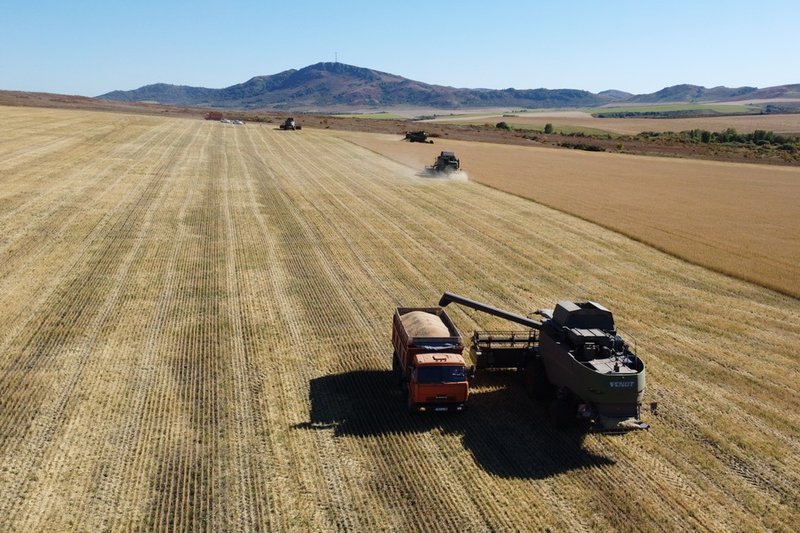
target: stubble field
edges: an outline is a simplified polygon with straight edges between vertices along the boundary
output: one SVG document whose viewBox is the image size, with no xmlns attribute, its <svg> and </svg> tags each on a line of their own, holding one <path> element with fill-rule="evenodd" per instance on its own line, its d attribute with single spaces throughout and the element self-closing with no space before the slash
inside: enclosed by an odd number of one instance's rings
<svg viewBox="0 0 800 533">
<path fill-rule="evenodd" d="M 792 530 L 800 520 L 800 396 L 797 391 L 800 344 L 800 303 L 795 299 L 688 264 L 611 231 L 529 201 L 468 181 L 434 180 L 418 176 L 415 170 L 321 131 L 280 132 L 263 125 L 234 126 L 201 121 L 112 114 L 0 107 L 0 486 L 0 529 L 10 531 L 85 529 L 194 530 L 610 530 Z M 407 415 L 390 375 L 390 322 L 395 305 L 433 305 L 446 289 L 523 313 L 564 298 L 592 299 L 609 306 L 648 364 L 648 401 L 659 401 L 660 415 L 644 414 L 653 430 L 615 437 L 559 432 L 549 427 L 545 408 L 524 396 L 512 375 L 486 375 L 471 397 L 471 410 L 455 418 Z M 463 332 L 506 324 L 454 308 L 451 315 Z"/>
</svg>

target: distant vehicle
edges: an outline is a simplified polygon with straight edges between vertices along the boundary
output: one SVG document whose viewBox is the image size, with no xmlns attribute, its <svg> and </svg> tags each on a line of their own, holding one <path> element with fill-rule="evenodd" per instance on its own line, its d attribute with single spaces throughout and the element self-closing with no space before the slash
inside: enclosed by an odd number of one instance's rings
<svg viewBox="0 0 800 533">
<path fill-rule="evenodd" d="M 415 131 L 413 132 L 406 132 L 404 139 L 410 142 L 415 142 L 422 143 L 433 144 L 433 141 L 428 139 L 429 134 L 423 131 Z"/>
<path fill-rule="evenodd" d="M 295 118 L 290 117 L 285 120 L 285 122 L 278 127 L 282 130 L 298 130 L 302 129 L 302 126 L 296 124 Z"/>
<path fill-rule="evenodd" d="M 396 309 L 393 319 L 392 336 L 393 352 L 393 372 L 407 392 L 407 403 L 409 411 L 463 411 L 469 392 L 465 363 L 462 354 L 464 348 L 461 335 L 442 307 L 420 308 L 400 308 Z"/>
<path fill-rule="evenodd" d="M 207 120 L 214 120 L 221 121 L 224 117 L 224 116 L 221 112 L 211 111 L 213 112 L 208 112 L 205 116 L 206 121 Z"/>
<path fill-rule="evenodd" d="M 442 151 L 432 166 L 427 168 L 432 171 L 447 173 L 457 171 L 460 169 L 460 162 L 453 152 Z"/>
</svg>

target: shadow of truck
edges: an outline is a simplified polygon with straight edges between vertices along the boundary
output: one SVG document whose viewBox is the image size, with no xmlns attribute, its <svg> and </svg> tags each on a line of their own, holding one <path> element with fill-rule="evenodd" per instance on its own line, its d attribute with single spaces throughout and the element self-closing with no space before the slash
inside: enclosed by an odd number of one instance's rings
<svg viewBox="0 0 800 533">
<path fill-rule="evenodd" d="M 461 436 L 465 449 L 469 450 L 478 466 L 489 473 L 508 478 L 541 479 L 578 469 L 592 468 L 616 463 L 612 459 L 594 454 L 583 447 L 585 432 L 577 428 L 564 432 L 551 427 L 545 407 L 525 396 L 520 387 L 508 386 L 514 375 L 509 372 L 486 373 L 480 388 L 471 392 L 468 410 L 462 413 L 408 413 L 404 396 L 391 372 L 382 370 L 360 370 L 315 378 L 310 381 L 310 421 L 295 425 L 294 429 L 333 430 L 335 436 L 367 437 L 394 433 L 413 434 L 436 430 Z"/>
</svg>

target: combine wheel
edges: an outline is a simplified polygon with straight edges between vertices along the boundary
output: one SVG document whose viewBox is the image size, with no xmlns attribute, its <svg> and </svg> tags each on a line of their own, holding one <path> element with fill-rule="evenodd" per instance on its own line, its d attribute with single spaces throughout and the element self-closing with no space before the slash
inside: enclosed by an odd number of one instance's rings
<svg viewBox="0 0 800 533">
<path fill-rule="evenodd" d="M 568 397 L 560 396 L 553 400 L 549 410 L 550 416 L 553 426 L 559 429 L 562 429 L 568 426 L 575 418 L 575 407 L 572 401 Z"/>
<path fill-rule="evenodd" d="M 523 380 L 525 389 L 529 396 L 539 399 L 544 399 L 550 396 L 552 392 L 552 387 L 547 377 L 542 359 L 538 357 L 529 362 L 525 368 L 523 374 Z"/>
</svg>

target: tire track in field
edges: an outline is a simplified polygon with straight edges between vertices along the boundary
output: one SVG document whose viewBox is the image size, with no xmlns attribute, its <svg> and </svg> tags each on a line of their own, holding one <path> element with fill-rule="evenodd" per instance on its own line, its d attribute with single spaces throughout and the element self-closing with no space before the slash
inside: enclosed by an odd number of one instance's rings
<svg viewBox="0 0 800 533">
<path fill-rule="evenodd" d="M 219 135 L 213 135 L 207 159 L 208 166 L 199 185 L 198 204 L 189 207 L 183 222 L 187 227 L 189 239 L 178 257 L 175 307 L 172 311 L 175 322 L 161 358 L 163 387 L 168 393 L 158 398 L 159 402 L 174 402 L 166 427 L 169 437 L 154 450 L 156 470 L 151 472 L 151 507 L 143 528 L 155 523 L 156 529 L 212 529 L 219 508 L 224 508 L 226 502 L 215 500 L 219 442 L 215 436 L 224 426 L 226 408 L 219 400 L 219 389 L 224 384 L 226 369 L 221 352 L 222 332 L 226 326 L 220 308 L 224 296 L 221 279 L 224 258 L 220 250 L 220 217 L 218 184 L 224 151 L 217 146 Z"/>
<path fill-rule="evenodd" d="M 109 171 L 98 172 L 100 179 L 84 180 L 87 186 L 72 186 L 59 191 L 53 200 L 45 200 L 38 196 L 39 203 L 49 207 L 45 210 L 23 216 L 18 213 L 20 221 L 26 221 L 32 218 L 42 220 L 35 227 L 28 224 L 23 237 L 6 240 L 0 248 L 5 260 L 0 268 L 0 305 L 8 311 L 0 320 L 0 325 L 6 332 L 6 343 L 19 334 L 8 324 L 15 324 L 26 328 L 27 322 L 20 320 L 23 314 L 28 315 L 28 309 L 38 307 L 37 303 L 48 295 L 45 291 L 53 286 L 46 282 L 51 279 L 60 279 L 66 271 L 63 266 L 73 267 L 79 255 L 67 247 L 67 243 L 76 239 L 83 242 L 91 242 L 96 238 L 96 234 L 110 218 L 120 204 L 113 198 L 129 178 L 130 169 L 126 168 L 115 176 Z M 105 198 L 118 203 L 108 212 L 98 212 L 93 224 L 85 209 L 75 207 L 76 198 L 84 196 L 95 198 L 99 204 Z M 146 159 L 163 139 L 156 141 L 154 136 L 149 136 L 140 151 L 131 155 L 136 159 Z M 23 297 L 19 290 L 18 272 L 27 272 L 26 282 L 38 278 Z M 20 305 L 12 299 L 24 298 L 25 305 Z M 0 352 L 5 352 L 0 342 Z M 53 257 L 60 252 L 62 256 Z M 10 311 L 16 308 L 16 313 Z"/>
<path fill-rule="evenodd" d="M 259 293 L 258 289 L 248 283 L 247 270 L 254 270 L 259 277 L 269 270 L 270 260 L 263 256 L 263 247 L 254 246 L 263 240 L 261 233 L 252 231 L 258 226 L 254 211 L 257 206 L 254 196 L 254 177 L 242 157 L 245 147 L 241 145 L 243 133 L 240 129 L 233 130 L 232 153 L 239 157 L 228 158 L 223 199 L 226 252 L 226 276 L 228 300 L 227 313 L 233 326 L 228 349 L 232 378 L 226 389 L 231 397 L 225 401 L 234 406 L 230 411 L 236 428 L 231 444 L 235 470 L 238 474 L 228 494 L 232 504 L 226 520 L 240 530 L 271 529 L 270 497 L 263 489 L 269 484 L 264 474 L 271 466 L 261 459 L 262 455 L 249 453 L 254 449 L 264 449 L 266 429 L 261 422 L 261 413 L 256 409 L 263 394 L 256 360 L 258 350 L 254 344 L 255 328 L 252 317 L 257 316 L 250 301 L 254 295 Z"/>
<path fill-rule="evenodd" d="M 127 450 L 120 478 L 129 482 L 119 487 L 112 503 L 124 507 L 117 517 L 116 528 L 139 522 L 143 529 L 173 529 L 182 517 L 172 514 L 170 523 L 163 515 L 168 515 L 170 488 L 169 480 L 174 472 L 162 465 L 172 465 L 182 460 L 171 435 L 174 421 L 172 407 L 176 400 L 170 368 L 172 355 L 179 347 L 169 340 L 175 317 L 184 306 L 180 290 L 182 270 L 181 265 L 193 251 L 188 244 L 193 238 L 189 232 L 189 226 L 182 223 L 199 192 L 193 185 L 195 176 L 192 172 L 201 170 L 206 157 L 201 155 L 193 167 L 170 176 L 174 189 L 173 196 L 181 201 L 175 211 L 162 214 L 166 226 L 175 228 L 174 238 L 170 240 L 168 253 L 163 256 L 157 270 L 162 283 L 156 289 L 154 307 L 146 328 L 147 336 L 142 340 L 141 362 L 131 369 L 126 396 L 130 398 L 132 418 L 136 423 L 125 426 L 118 434 L 119 445 Z M 202 155 L 210 141 L 210 129 L 205 128 L 203 144 L 198 147 Z M 201 467 L 192 462 L 194 473 Z M 143 509 L 142 502 L 153 504 Z M 166 442 L 157 436 L 169 436 Z M 203 443 L 213 448 L 213 442 Z"/>
<path fill-rule="evenodd" d="M 133 202 L 127 203 L 104 229 L 103 239 L 87 249 L 83 264 L 61 284 L 43 306 L 32 335 L 22 346 L 23 358 L 0 377 L 0 388 L 4 402 L 0 413 L 16 413 L 19 418 L 34 420 L 32 425 L 21 424 L 3 417 L 0 421 L 3 437 L 2 449 L 9 451 L 23 444 L 37 451 L 32 454 L 20 454 L 8 468 L 14 478 L 3 485 L 18 487 L 11 492 L 26 493 L 31 482 L 26 473 L 40 471 L 48 448 L 45 443 L 52 441 L 70 417 L 70 409 L 75 408 L 70 400 L 87 364 L 91 364 L 97 337 L 92 334 L 111 318 L 120 289 L 119 282 L 124 279 L 135 252 L 134 240 L 126 237 L 136 231 L 146 232 L 147 224 L 143 219 L 159 197 L 167 162 L 179 147 L 177 145 L 161 159 L 162 170 L 146 183 Z M 43 377 L 50 371 L 70 362 L 67 378 L 53 391 Z M 4 512 L 14 520 L 18 515 L 9 509 L 0 507 L 0 515 Z"/>
<path fill-rule="evenodd" d="M 21 170 L 26 169 L 30 160 L 52 159 L 55 154 L 65 152 L 80 152 L 89 148 L 86 144 L 102 138 L 117 129 L 116 123 L 123 122 L 123 118 L 114 118 L 115 124 L 99 121 L 91 114 L 65 117 L 61 114 L 57 117 L 39 116 L 42 123 L 39 128 L 31 128 L 29 118 L 21 129 L 21 134 L 15 135 L 13 125 L 3 124 L 4 141 L 0 148 L 0 168 L 3 172 L 2 176 L 18 176 Z M 21 143 L 25 150 L 18 150 Z M 23 182 L 19 178 L 13 182 Z"/>
<path fill-rule="evenodd" d="M 318 262 L 315 251 L 301 247 L 310 230 L 304 217 L 298 215 L 298 206 L 292 197 L 293 188 L 284 186 L 285 180 L 293 180 L 295 170 L 283 162 L 271 139 L 263 137 L 260 147 L 270 152 L 269 163 L 275 163 L 274 173 L 261 182 L 260 201 L 269 207 L 268 216 L 264 221 L 264 228 L 276 241 L 275 256 L 280 269 L 272 279 L 275 297 L 282 312 L 278 317 L 277 328 L 285 333 L 289 345 L 268 347 L 279 363 L 279 381 L 267 388 L 277 387 L 281 392 L 283 417 L 281 422 L 299 422 L 305 418 L 307 397 L 303 394 L 311 377 L 315 342 L 309 335 L 310 329 L 305 318 L 299 311 L 298 291 L 304 290 L 305 282 L 310 282 L 311 290 L 317 290 L 314 281 L 303 272 Z M 306 526 L 343 529 L 364 528 L 357 525 L 366 517 L 360 516 L 347 507 L 349 503 L 343 492 L 348 476 L 346 472 L 339 470 L 336 462 L 321 460 L 315 467 L 329 471 L 323 478 L 328 490 L 318 494 L 319 481 L 309 477 L 306 471 L 290 470 L 287 481 L 296 487 L 295 492 L 305 502 L 314 496 L 324 498 L 317 505 L 325 509 L 346 509 L 333 515 L 313 513 L 313 521 Z M 282 445 L 271 444 L 276 464 L 291 464 L 291 457 L 301 457 L 305 453 L 293 437 Z M 317 439 L 314 444 L 319 456 L 328 457 L 335 455 L 331 441 Z M 280 355 L 296 352 L 304 364 L 296 366 L 280 359 Z M 270 428 L 275 437 L 287 435 L 289 429 L 285 425 Z M 295 511 L 283 507 L 283 515 L 292 515 Z M 285 507 L 284 498 L 276 498 L 277 505 Z M 287 457 L 281 449 L 284 445 L 292 453 Z M 297 501 L 294 505 L 304 505 Z M 261 168 L 270 168 L 266 164 Z"/>
</svg>

